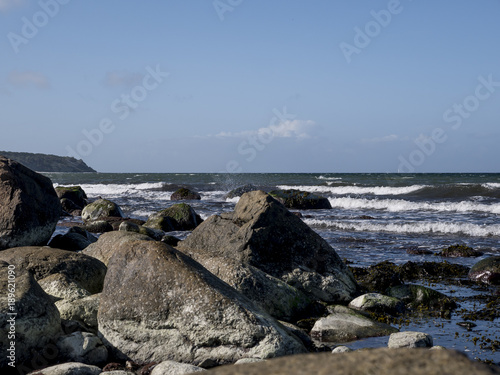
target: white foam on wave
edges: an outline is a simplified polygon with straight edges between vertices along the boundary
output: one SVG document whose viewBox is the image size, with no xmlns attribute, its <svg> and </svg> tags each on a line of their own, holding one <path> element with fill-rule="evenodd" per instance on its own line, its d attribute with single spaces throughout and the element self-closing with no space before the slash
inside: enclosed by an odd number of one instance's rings
<svg viewBox="0 0 500 375">
<path fill-rule="evenodd" d="M 334 181 L 338 181 L 343 179 L 340 177 L 328 177 L 321 175 L 315 178 L 317 178 L 317 179 L 321 180 Z"/>
<path fill-rule="evenodd" d="M 138 197 L 144 197 L 153 198 L 161 200 L 169 200 L 172 193 L 154 189 L 161 189 L 165 184 L 161 182 L 156 183 L 126 184 L 80 184 L 81 187 L 85 192 L 89 198 L 95 198 L 100 196 L 104 198 Z M 54 184 L 54 186 L 63 186 L 65 185 L 60 185 Z"/>
<path fill-rule="evenodd" d="M 469 223 L 432 222 L 391 223 L 375 223 L 367 221 L 359 222 L 342 222 L 330 220 L 310 219 L 305 219 L 306 223 L 311 226 L 316 226 L 348 231 L 377 232 L 386 232 L 414 234 L 427 233 L 456 234 L 461 234 L 474 237 L 500 236 L 500 225 L 480 225 Z"/>
<path fill-rule="evenodd" d="M 486 183 L 481 186 L 488 188 L 489 189 L 495 190 L 496 189 L 500 189 L 500 183 Z"/>
<path fill-rule="evenodd" d="M 391 212 L 414 211 L 429 211 L 452 212 L 483 212 L 487 213 L 500 214 L 500 204 L 483 204 L 470 201 L 429 203 L 431 202 L 414 202 L 398 199 L 374 199 L 358 198 L 343 197 L 339 198 L 329 198 L 332 208 L 355 209 L 368 209 L 383 210 Z"/>
<path fill-rule="evenodd" d="M 399 195 L 408 194 L 422 189 L 426 187 L 426 185 L 414 185 L 401 187 L 381 186 L 368 187 L 356 186 L 301 186 L 279 185 L 278 188 L 283 190 L 294 189 L 315 193 L 328 193 L 336 195 L 346 195 L 350 194 L 359 195 L 364 195 L 368 194 L 375 195 Z"/>
</svg>

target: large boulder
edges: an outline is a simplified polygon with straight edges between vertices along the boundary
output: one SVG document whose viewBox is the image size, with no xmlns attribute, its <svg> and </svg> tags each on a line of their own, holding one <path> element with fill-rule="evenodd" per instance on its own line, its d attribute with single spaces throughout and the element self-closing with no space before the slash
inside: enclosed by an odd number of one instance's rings
<svg viewBox="0 0 500 375">
<path fill-rule="evenodd" d="M 39 245 L 45 245 L 51 237 L 55 229 L 61 213 L 61 206 L 50 179 L 37 173 L 14 161 L 0 156 L 0 250 L 13 247 Z"/>
<path fill-rule="evenodd" d="M 144 226 L 149 228 L 161 230 L 166 232 L 173 231 L 182 231 L 193 230 L 203 221 L 193 208 L 187 204 L 183 203 L 179 203 L 151 215 L 148 219 Z"/>
<path fill-rule="evenodd" d="M 206 375 L 297 375 L 310 374 L 325 375 L 329 374 L 342 375 L 356 375 L 369 374 L 392 375 L 485 375 L 500 374 L 500 369 L 496 366 L 489 366 L 469 359 L 465 354 L 450 350 L 406 349 L 395 349 L 382 348 L 337 354 L 325 353 L 299 355 L 282 358 L 272 359 L 264 362 L 249 364 L 241 366 L 225 366 L 209 370 Z"/>
<path fill-rule="evenodd" d="M 336 306 L 332 314 L 326 317 L 319 319 L 315 324 L 311 332 L 312 337 L 321 341 L 328 342 L 347 342 L 370 337 L 386 336 L 399 331 L 397 329 L 389 325 L 372 320 L 350 309 L 343 306 Z"/>
<path fill-rule="evenodd" d="M 120 207 L 115 203 L 106 199 L 99 199 L 84 207 L 82 214 L 82 219 L 86 222 L 91 222 L 110 217 L 114 217 L 123 218 L 125 217 Z"/>
<path fill-rule="evenodd" d="M 331 209 L 332 207 L 328 199 L 319 195 L 313 193 L 292 189 L 287 190 L 274 190 L 269 193 L 270 195 L 285 205 L 285 207 L 292 209 Z"/>
<path fill-rule="evenodd" d="M 64 199 L 68 199 L 74 203 L 78 208 L 83 209 L 87 204 L 87 196 L 84 190 L 79 186 L 57 186 L 55 189 L 57 195 L 60 200 Z"/>
<path fill-rule="evenodd" d="M 126 231 L 115 231 L 102 234 L 99 238 L 97 242 L 92 244 L 85 249 L 82 253 L 95 258 L 107 265 L 112 255 L 128 242 L 141 240 L 144 241 L 153 241 L 150 237 L 142 234 Z"/>
<path fill-rule="evenodd" d="M 301 220 L 290 212 L 280 203 L 262 191 L 253 191 L 243 195 L 237 204 L 233 213 L 212 216 L 206 220 L 183 241 L 179 243 L 178 248 L 192 257 L 229 284 L 245 293 L 251 299 L 258 295 L 272 303 L 273 295 L 265 295 L 266 290 L 251 289 L 251 280 L 247 280 L 248 288 L 240 288 L 227 264 L 237 264 L 241 267 L 257 269 L 277 280 L 285 283 L 312 298 L 331 303 L 351 301 L 357 290 L 357 285 L 352 274 L 329 244 Z"/>
<path fill-rule="evenodd" d="M 469 272 L 468 276 L 471 280 L 488 284 L 496 285 L 500 285 L 500 256 L 492 256 L 481 260 L 474 265 Z"/>
<path fill-rule="evenodd" d="M 140 363 L 169 359 L 202 367 L 208 367 L 233 362 L 246 357 L 266 358 L 304 352 L 304 346 L 278 323 L 243 296 L 216 277 L 191 258 L 161 242 L 136 240 L 123 243 L 110 259 L 98 313 L 99 335 L 115 356 L 122 360 L 127 359 Z"/>
<path fill-rule="evenodd" d="M 29 272 L 6 262 L 0 261 L 0 288 L 2 292 L 0 296 L 0 353 L 0 369 L 9 367 L 9 363 L 13 363 L 17 366 L 36 357 L 38 351 L 42 350 L 52 341 L 56 340 L 62 333 L 60 316 L 58 311 L 51 299 L 41 288 Z"/>
<path fill-rule="evenodd" d="M 102 289 L 104 278 L 106 271 L 106 266 L 98 260 L 86 255 L 69 251 L 46 247 L 22 247 L 5 250 L 0 253 L 0 259 L 11 264 L 15 265 L 17 269 L 27 270 L 32 272 L 36 280 L 41 280 L 53 274 L 60 274 L 64 276 L 68 283 L 74 283 L 92 294 L 99 293 Z"/>
</svg>

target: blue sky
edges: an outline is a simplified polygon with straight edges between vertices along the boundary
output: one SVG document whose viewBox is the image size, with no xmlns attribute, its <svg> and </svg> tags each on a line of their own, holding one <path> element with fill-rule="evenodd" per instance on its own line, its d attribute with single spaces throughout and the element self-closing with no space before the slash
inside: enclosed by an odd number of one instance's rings
<svg viewBox="0 0 500 375">
<path fill-rule="evenodd" d="M 444 0 L 437 2 L 418 0 L 363 1 L 341 0 L 181 0 L 173 1 L 89 0 L 0 0 L 0 79 L 1 127 L 0 150 L 36 152 L 76 156 L 101 172 L 398 172 L 500 172 L 500 51 L 498 47 L 500 0 Z"/>
</svg>

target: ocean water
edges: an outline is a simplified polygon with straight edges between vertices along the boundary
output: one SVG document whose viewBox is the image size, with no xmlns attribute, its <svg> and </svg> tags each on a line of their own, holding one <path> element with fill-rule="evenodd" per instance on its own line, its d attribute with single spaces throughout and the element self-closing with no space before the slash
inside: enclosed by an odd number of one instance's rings
<svg viewBox="0 0 500 375">
<path fill-rule="evenodd" d="M 181 186 L 187 186 L 199 192 L 203 200 L 189 202 L 203 218 L 233 209 L 238 199 L 227 199 L 226 194 L 232 189 L 250 183 L 265 191 L 276 189 L 297 189 L 317 193 L 328 198 L 334 209 L 302 211 L 305 222 L 322 236 L 334 247 L 341 257 L 347 259 L 355 265 L 364 266 L 387 260 L 399 263 L 409 261 L 429 260 L 429 256 L 406 255 L 406 250 L 415 247 L 436 251 L 453 244 L 464 244 L 491 255 L 500 253 L 500 174 L 305 174 L 179 174 L 47 173 L 55 185 L 80 185 L 91 199 L 102 197 L 116 201 L 128 216 L 145 220 L 151 214 L 176 203 L 170 200 L 171 194 Z M 450 259 L 449 261 L 471 265 L 478 259 Z"/>
<path fill-rule="evenodd" d="M 302 210 L 303 220 L 332 245 L 339 255 L 353 266 L 366 266 L 387 260 L 400 264 L 409 261 L 442 261 L 441 257 L 433 255 L 408 255 L 406 250 L 417 248 L 437 252 L 450 245 L 463 244 L 485 253 L 481 258 L 446 258 L 450 262 L 471 266 L 484 257 L 500 254 L 500 174 L 347 174 L 325 173 L 275 174 L 192 174 L 188 173 L 154 174 L 132 173 L 128 174 L 98 173 L 45 173 L 56 185 L 80 185 L 91 200 L 100 197 L 112 200 L 119 204 L 127 216 L 146 220 L 150 214 L 177 203 L 170 200 L 172 193 L 183 185 L 199 192 L 203 200 L 187 202 L 204 218 L 233 209 L 239 198 L 229 199 L 225 196 L 230 190 L 246 184 L 252 184 L 265 191 L 276 189 L 297 189 L 317 193 L 328 198 L 333 208 L 326 210 Z M 475 347 L 471 341 L 473 335 L 490 335 L 495 340 L 500 328 L 497 321 L 479 322 L 473 332 L 465 333 L 456 325 L 458 317 L 450 319 L 425 320 L 405 328 L 427 332 L 434 336 L 436 344 L 467 352 L 471 357 L 500 363 L 500 354 Z M 354 342 L 350 347 L 381 346 L 387 344 L 387 337 Z M 453 291 L 455 296 L 469 296 L 477 292 L 466 288 Z M 445 293 L 451 287 L 436 285 Z M 189 234 L 176 232 L 182 239 Z"/>
</svg>

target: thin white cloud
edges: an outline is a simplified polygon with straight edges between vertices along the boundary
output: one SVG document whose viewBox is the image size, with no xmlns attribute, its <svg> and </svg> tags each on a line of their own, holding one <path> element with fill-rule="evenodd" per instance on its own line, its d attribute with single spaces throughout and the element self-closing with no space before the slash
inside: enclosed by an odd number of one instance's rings
<svg viewBox="0 0 500 375">
<path fill-rule="evenodd" d="M 397 135 L 393 134 L 381 137 L 369 138 L 365 138 L 361 140 L 361 143 L 382 143 L 400 141 L 408 140 L 408 137 L 401 137 Z"/>
<path fill-rule="evenodd" d="M 39 72 L 29 71 L 19 72 L 21 71 L 11 71 L 8 76 L 8 81 L 11 85 L 21 87 L 34 87 L 42 89 L 50 88 L 50 83 L 46 76 Z"/>
<path fill-rule="evenodd" d="M 132 87 L 141 84 L 144 77 L 142 74 L 138 73 L 119 71 L 113 71 L 111 72 L 107 72 L 103 81 L 104 85 L 110 87 Z"/>
<path fill-rule="evenodd" d="M 267 127 L 260 128 L 257 130 L 250 130 L 238 132 L 220 132 L 215 136 L 219 138 L 245 138 L 253 136 L 258 136 L 260 135 L 268 137 L 272 134 L 273 137 L 280 138 L 291 138 L 299 140 L 302 140 L 314 137 L 318 127 L 313 120 L 302 120 L 296 119 L 294 120 L 289 120 L 283 121 L 275 125 L 273 123 Z"/>
<path fill-rule="evenodd" d="M 0 11 L 5 12 L 17 7 L 20 7 L 26 4 L 26 1 L 24 0 L 0 0 Z"/>
</svg>

